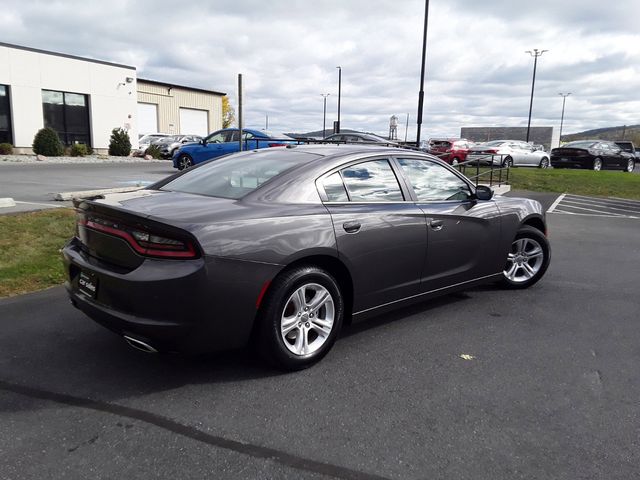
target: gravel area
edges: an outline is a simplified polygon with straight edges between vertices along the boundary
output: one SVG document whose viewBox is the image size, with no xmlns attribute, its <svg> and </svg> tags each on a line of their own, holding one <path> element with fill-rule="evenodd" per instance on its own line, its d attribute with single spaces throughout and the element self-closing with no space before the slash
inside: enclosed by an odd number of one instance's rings
<svg viewBox="0 0 640 480">
<path fill-rule="evenodd" d="M 139 157 L 123 157 L 103 155 L 90 155 L 83 157 L 46 157 L 42 160 L 38 160 L 36 155 L 0 155 L 0 163 L 4 162 L 11 163 L 31 163 L 54 164 L 75 164 L 98 163 L 166 163 L 170 160 L 157 160 L 153 159 L 149 160 Z"/>
</svg>

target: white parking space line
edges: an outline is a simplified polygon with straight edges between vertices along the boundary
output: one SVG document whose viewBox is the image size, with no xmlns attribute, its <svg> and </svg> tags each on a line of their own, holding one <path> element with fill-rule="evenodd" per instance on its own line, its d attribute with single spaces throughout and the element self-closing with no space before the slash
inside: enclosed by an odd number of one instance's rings
<svg viewBox="0 0 640 480">
<path fill-rule="evenodd" d="M 567 197 L 570 197 L 584 199 L 592 201 L 609 202 L 621 203 L 625 204 L 629 204 L 637 206 L 640 206 L 640 200 L 625 199 L 617 197 L 609 197 L 603 198 L 584 196 L 573 194 L 566 194 Z"/>
<path fill-rule="evenodd" d="M 579 201 L 573 200 L 565 197 L 563 205 L 568 206 L 580 205 L 583 206 L 589 206 L 614 210 L 620 210 L 624 212 L 640 214 L 640 209 L 636 210 L 627 208 L 622 208 L 618 206 L 612 206 L 604 204 L 591 202 Z"/>
<path fill-rule="evenodd" d="M 556 209 L 553 213 L 558 214 L 573 215 L 580 216 L 599 217 L 610 218 L 614 217 L 621 218 L 636 218 L 634 217 L 630 217 L 618 215 L 614 215 L 614 216 L 606 214 L 594 214 L 584 213 L 570 212 Z"/>
<path fill-rule="evenodd" d="M 565 200 L 571 200 L 581 202 L 597 203 L 603 205 L 610 206 L 608 205 L 630 208 L 636 208 L 640 209 L 640 201 L 627 200 L 627 201 L 619 199 L 607 198 L 584 197 L 580 196 L 570 195 L 566 195 Z"/>
<path fill-rule="evenodd" d="M 561 201 L 565 198 L 566 194 L 561 194 L 553 203 L 547 212 L 550 213 L 554 212 L 555 209 Z"/>
<path fill-rule="evenodd" d="M 606 198 L 590 197 L 578 195 L 567 194 L 559 197 L 548 211 L 548 213 L 554 213 L 575 215 L 624 218 L 631 219 L 640 219 L 640 201 L 628 200 L 613 198 Z"/>
</svg>

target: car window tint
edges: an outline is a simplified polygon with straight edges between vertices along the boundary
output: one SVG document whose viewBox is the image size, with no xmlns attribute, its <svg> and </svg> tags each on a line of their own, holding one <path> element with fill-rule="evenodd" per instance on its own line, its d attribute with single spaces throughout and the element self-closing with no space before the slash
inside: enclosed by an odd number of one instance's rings
<svg viewBox="0 0 640 480">
<path fill-rule="evenodd" d="M 324 179 L 323 184 L 324 189 L 329 201 L 332 202 L 344 202 L 348 201 L 348 196 L 343 182 L 339 172 L 337 172 L 329 176 Z"/>
<path fill-rule="evenodd" d="M 239 138 L 239 132 L 237 131 L 233 131 L 228 137 L 226 141 L 229 142 L 238 142 Z"/>
<path fill-rule="evenodd" d="M 161 190 L 173 191 L 233 199 L 240 199 L 272 178 L 300 164 L 315 159 L 315 155 L 299 152 L 283 155 L 281 151 L 274 151 L 261 154 L 259 160 L 250 152 L 225 157 L 193 169 L 189 170 L 162 186 Z"/>
<path fill-rule="evenodd" d="M 344 169 L 341 172 L 346 187 L 353 202 L 370 202 L 403 201 L 404 199 L 399 185 L 394 173 L 387 160 L 373 160 L 360 163 Z"/>
<path fill-rule="evenodd" d="M 207 143 L 221 143 L 226 141 L 227 136 L 227 132 L 219 132 L 211 135 L 206 138 Z"/>
<path fill-rule="evenodd" d="M 409 179 L 415 192 L 416 196 L 419 201 L 436 201 L 459 200 L 466 200 L 470 198 L 471 192 L 468 185 L 456 175 L 444 167 L 429 161 L 414 159 L 399 159 L 398 161 L 405 174 Z"/>
</svg>

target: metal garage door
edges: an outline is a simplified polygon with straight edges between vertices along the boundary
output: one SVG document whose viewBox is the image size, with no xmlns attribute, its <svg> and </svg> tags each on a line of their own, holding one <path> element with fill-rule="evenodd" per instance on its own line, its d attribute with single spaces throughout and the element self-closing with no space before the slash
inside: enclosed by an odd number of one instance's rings
<svg viewBox="0 0 640 480">
<path fill-rule="evenodd" d="M 156 104 L 138 103 L 138 133 L 141 134 L 158 133 L 158 107 Z"/>
<path fill-rule="evenodd" d="M 205 110 L 201 110 L 185 108 L 179 108 L 180 124 L 180 134 L 190 134 L 205 136 L 208 134 L 208 112 Z"/>
</svg>

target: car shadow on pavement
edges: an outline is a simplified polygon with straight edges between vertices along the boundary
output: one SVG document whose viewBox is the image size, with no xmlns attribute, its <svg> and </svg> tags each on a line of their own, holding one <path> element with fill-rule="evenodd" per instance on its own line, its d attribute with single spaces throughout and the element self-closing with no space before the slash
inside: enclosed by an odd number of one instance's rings
<svg viewBox="0 0 640 480">
<path fill-rule="evenodd" d="M 106 330 L 69 305 L 62 288 L 34 294 L 9 302 L 21 307 L 11 312 L 11 325 L 0 338 L 0 396 L 3 390 L 11 391 L 11 386 L 24 386 L 42 391 L 108 402 L 125 402 L 129 399 L 182 388 L 191 385 L 207 385 L 213 388 L 229 383 L 234 384 L 229 388 L 239 388 L 243 382 L 259 381 L 274 377 L 282 377 L 282 381 L 287 381 L 286 376 L 291 374 L 276 369 L 264 362 L 248 348 L 226 352 L 202 355 L 164 354 L 149 354 L 132 349 L 119 337 Z M 390 325 L 400 320 L 408 320 L 415 316 L 425 321 L 422 314 L 474 298 L 472 290 L 449 295 L 384 314 L 344 328 L 337 343 L 348 347 L 350 342 L 366 331 Z M 18 409 L 44 408 L 43 402 L 0 402 L 0 412 Z M 0 302 L 0 314 L 7 312 L 6 303 Z M 439 320 L 431 319 L 426 321 L 447 321 L 439 315 Z M 318 375 L 310 369 L 306 375 Z M 322 362 L 316 368 L 325 369 Z"/>
</svg>

